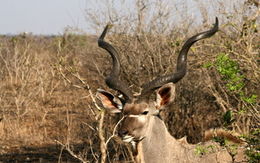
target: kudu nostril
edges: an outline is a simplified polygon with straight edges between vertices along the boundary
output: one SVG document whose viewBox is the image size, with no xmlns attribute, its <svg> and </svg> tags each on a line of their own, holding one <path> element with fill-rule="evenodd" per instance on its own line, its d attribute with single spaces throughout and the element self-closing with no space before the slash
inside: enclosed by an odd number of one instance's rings
<svg viewBox="0 0 260 163">
<path fill-rule="evenodd" d="M 118 133 L 119 136 L 122 137 L 128 134 L 128 131 L 126 130 L 119 130 Z"/>
</svg>

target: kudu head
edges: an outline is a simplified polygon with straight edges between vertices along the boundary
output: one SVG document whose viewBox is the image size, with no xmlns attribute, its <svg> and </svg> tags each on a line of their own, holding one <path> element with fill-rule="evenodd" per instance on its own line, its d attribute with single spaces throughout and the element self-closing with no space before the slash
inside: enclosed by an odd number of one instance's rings
<svg viewBox="0 0 260 163">
<path fill-rule="evenodd" d="M 128 86 L 119 79 L 120 69 L 120 63 L 118 58 L 118 54 L 114 47 L 104 40 L 104 38 L 108 30 L 112 26 L 107 25 L 98 40 L 98 45 L 109 53 L 112 58 L 113 62 L 113 67 L 111 72 L 109 76 L 105 80 L 106 83 L 110 88 L 115 90 L 122 94 L 122 97 L 115 96 L 109 92 L 99 89 L 98 92 L 98 96 L 102 103 L 104 107 L 109 112 L 114 114 L 118 113 L 122 113 L 124 119 L 121 121 L 121 125 L 118 130 L 118 134 L 123 140 L 123 141 L 135 144 L 141 141 L 148 136 L 147 129 L 150 127 L 151 119 L 158 118 L 160 110 L 166 108 L 174 100 L 175 96 L 175 84 L 185 76 L 187 67 L 187 54 L 191 46 L 196 42 L 202 39 L 208 38 L 215 34 L 218 30 L 218 20 L 216 17 L 216 21 L 212 29 L 195 35 L 188 39 L 183 46 L 178 56 L 177 63 L 177 67 L 175 72 L 164 76 L 158 77 L 142 86 L 142 90 L 140 96 L 134 97 L 130 90 Z M 146 100 L 155 90 L 157 98 L 155 102 L 146 102 Z"/>
</svg>

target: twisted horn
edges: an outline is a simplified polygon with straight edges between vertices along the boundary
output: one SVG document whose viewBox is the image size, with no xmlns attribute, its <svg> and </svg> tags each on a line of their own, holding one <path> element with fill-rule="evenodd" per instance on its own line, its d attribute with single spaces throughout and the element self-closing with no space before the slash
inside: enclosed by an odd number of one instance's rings
<svg viewBox="0 0 260 163">
<path fill-rule="evenodd" d="M 215 23 L 212 29 L 209 30 L 195 35 L 188 39 L 183 46 L 180 52 L 178 57 L 177 62 L 176 72 L 171 74 L 160 77 L 158 77 L 155 79 L 147 83 L 142 86 L 143 89 L 140 96 L 141 98 L 150 95 L 153 91 L 157 89 L 163 85 L 171 82 L 175 83 L 182 79 L 185 76 L 187 67 L 187 54 L 191 46 L 196 42 L 202 39 L 204 39 L 213 36 L 218 30 L 218 18 L 216 17 Z"/>
<path fill-rule="evenodd" d="M 103 31 L 101 35 L 98 40 L 98 46 L 104 49 L 109 53 L 112 58 L 113 67 L 112 68 L 110 75 L 107 76 L 105 80 L 106 83 L 109 88 L 110 86 L 110 88 L 120 92 L 124 97 L 126 101 L 131 101 L 132 99 L 132 94 L 130 90 L 128 88 L 126 84 L 119 80 L 120 68 L 120 63 L 118 58 L 118 54 L 115 48 L 107 42 L 104 41 L 104 39 L 108 30 L 108 29 L 112 27 L 112 25 L 108 24 Z"/>
</svg>

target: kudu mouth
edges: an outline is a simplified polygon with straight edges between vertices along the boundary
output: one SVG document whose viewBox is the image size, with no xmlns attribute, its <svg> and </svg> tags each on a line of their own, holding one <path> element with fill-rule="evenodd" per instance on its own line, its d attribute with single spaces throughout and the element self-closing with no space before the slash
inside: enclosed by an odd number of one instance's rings
<svg viewBox="0 0 260 163">
<path fill-rule="evenodd" d="M 134 137 L 130 135 L 126 135 L 122 137 L 123 142 L 129 143 L 133 141 L 134 141 Z"/>
<path fill-rule="evenodd" d="M 122 137 L 122 141 L 126 143 L 137 143 L 141 141 L 146 137 L 144 136 L 139 137 L 141 138 L 135 138 L 134 136 L 128 135 L 126 135 Z"/>
</svg>

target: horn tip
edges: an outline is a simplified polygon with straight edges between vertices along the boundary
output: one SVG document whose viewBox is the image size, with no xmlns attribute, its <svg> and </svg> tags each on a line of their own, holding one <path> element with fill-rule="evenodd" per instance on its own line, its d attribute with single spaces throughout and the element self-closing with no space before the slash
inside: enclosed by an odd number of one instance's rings
<svg viewBox="0 0 260 163">
<path fill-rule="evenodd" d="M 109 22 L 108 22 L 106 26 L 109 30 L 110 29 L 113 27 L 113 24 Z"/>
<path fill-rule="evenodd" d="M 217 16 L 215 19 L 215 25 L 218 29 L 219 23 L 218 17 Z"/>
</svg>

